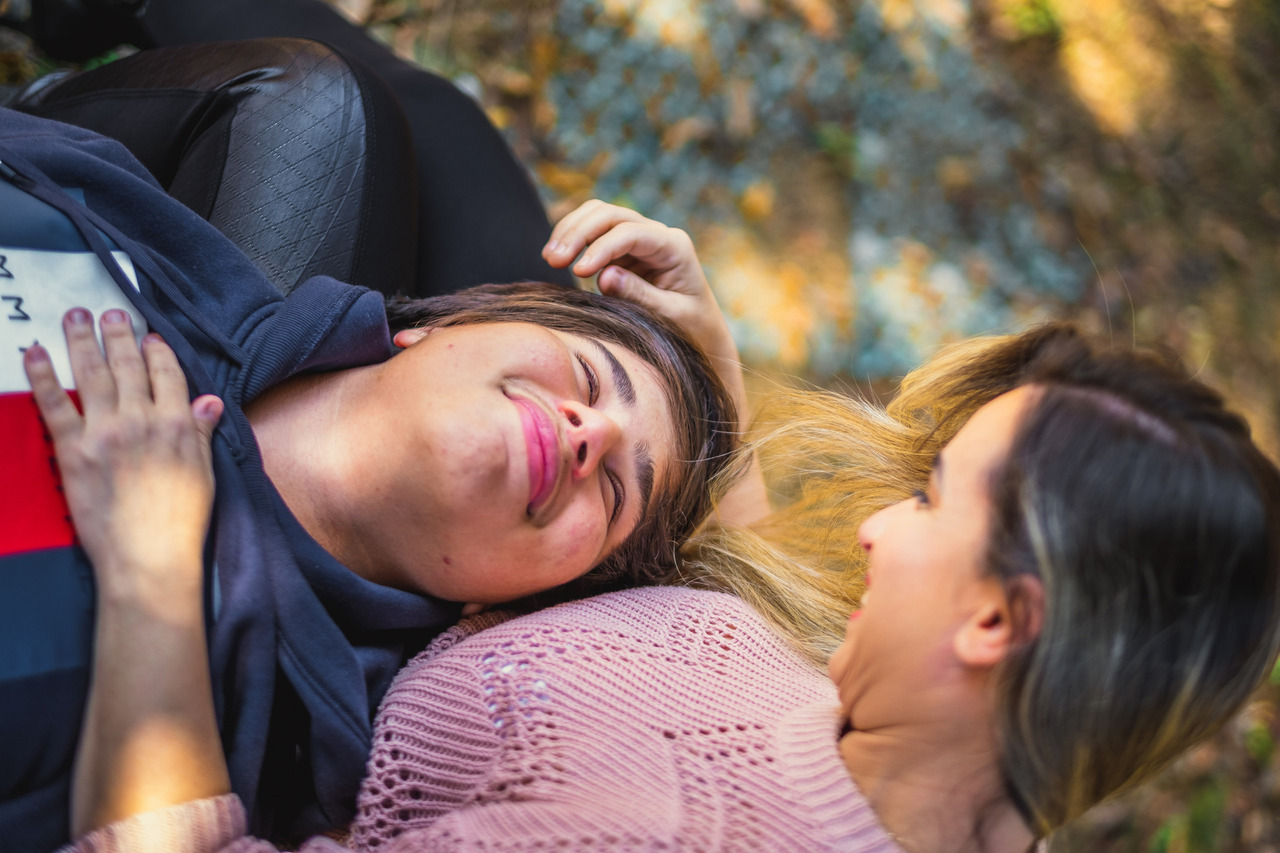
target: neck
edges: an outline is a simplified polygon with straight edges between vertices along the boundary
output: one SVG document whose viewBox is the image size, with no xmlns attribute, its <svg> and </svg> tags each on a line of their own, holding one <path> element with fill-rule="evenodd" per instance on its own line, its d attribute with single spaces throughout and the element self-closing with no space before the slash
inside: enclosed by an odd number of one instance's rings
<svg viewBox="0 0 1280 853">
<path fill-rule="evenodd" d="M 915 697 L 904 707 L 941 709 L 944 713 L 915 715 L 911 720 L 847 732 L 838 744 L 844 764 L 884 826 L 909 853 L 1024 853 L 1035 839 L 1006 792 L 990 712 L 981 693 L 967 697 L 951 689 L 942 689 L 945 696 Z"/>
<path fill-rule="evenodd" d="M 363 482 L 364 461 L 369 457 L 371 436 L 359 436 L 360 424 L 348 414 L 361 411 L 357 401 L 361 384 L 367 384 L 368 367 L 296 377 L 268 390 L 245 408 L 268 476 L 301 526 L 325 549 L 354 572 L 377 582 L 376 558 L 367 549 L 366 537 L 361 536 L 359 487 Z"/>
</svg>

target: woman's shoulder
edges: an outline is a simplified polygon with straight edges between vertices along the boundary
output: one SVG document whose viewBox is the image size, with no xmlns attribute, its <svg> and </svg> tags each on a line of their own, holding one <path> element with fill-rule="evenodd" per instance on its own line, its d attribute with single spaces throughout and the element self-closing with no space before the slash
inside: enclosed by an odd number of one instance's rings
<svg viewBox="0 0 1280 853">
<path fill-rule="evenodd" d="M 770 631 L 761 618 L 747 604 L 737 597 L 727 593 L 676 586 L 649 586 L 618 591 L 566 603 L 523 616 L 508 623 L 514 628 L 547 625 L 575 624 L 585 626 L 592 630 L 625 631 L 638 636 L 667 635 L 673 626 L 689 624 L 703 624 L 708 620 L 736 620 L 742 622 L 744 630 L 766 632 Z"/>
<path fill-rule="evenodd" d="M 462 652 L 487 646 L 508 645 L 514 641 L 537 641 L 541 638 L 559 636 L 566 639 L 576 636 L 583 638 L 608 636 L 633 642 L 665 644 L 686 633 L 707 633 L 713 626 L 755 642 L 776 643 L 782 642 L 753 609 L 739 598 L 727 593 L 673 586 L 653 586 L 617 591 L 561 604 L 518 616 L 500 611 L 485 613 L 465 620 L 441 635 L 418 658 L 429 659 L 460 646 Z"/>
</svg>

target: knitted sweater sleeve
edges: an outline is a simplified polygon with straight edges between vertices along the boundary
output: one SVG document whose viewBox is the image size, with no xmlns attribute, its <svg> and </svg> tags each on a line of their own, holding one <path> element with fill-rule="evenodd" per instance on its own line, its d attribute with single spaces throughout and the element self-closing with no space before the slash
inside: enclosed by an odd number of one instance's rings
<svg viewBox="0 0 1280 853">
<path fill-rule="evenodd" d="M 264 853 L 275 850 L 269 844 L 245 837 L 246 825 L 245 811 L 238 796 L 228 794 L 138 814 L 93 831 L 61 849 L 58 853 L 131 853 L 135 851 L 162 850 L 166 853 L 209 853 L 214 850 L 229 853 Z"/>
</svg>

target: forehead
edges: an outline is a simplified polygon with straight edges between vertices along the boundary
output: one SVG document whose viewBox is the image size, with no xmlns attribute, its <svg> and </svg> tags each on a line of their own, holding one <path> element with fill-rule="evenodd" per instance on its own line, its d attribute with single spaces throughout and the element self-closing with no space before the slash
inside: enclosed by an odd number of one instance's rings
<svg viewBox="0 0 1280 853">
<path fill-rule="evenodd" d="M 942 452 L 941 457 L 945 465 L 949 480 L 961 479 L 984 483 L 1008 457 L 1019 427 L 1040 395 L 1040 390 L 1033 386 L 1022 386 L 999 396 L 981 407 L 969 420 Z"/>
</svg>

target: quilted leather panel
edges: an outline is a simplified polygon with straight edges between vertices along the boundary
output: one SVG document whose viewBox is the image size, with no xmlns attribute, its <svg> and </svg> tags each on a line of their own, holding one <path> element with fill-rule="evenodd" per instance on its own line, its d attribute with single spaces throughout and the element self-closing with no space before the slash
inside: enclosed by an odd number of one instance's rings
<svg viewBox="0 0 1280 853">
<path fill-rule="evenodd" d="M 287 293 L 308 277 L 322 273 L 349 281 L 360 246 L 366 187 L 366 107 L 357 79 L 345 62 L 322 44 L 300 39 L 265 39 L 157 50 L 23 93 L 24 107 L 102 96 L 103 90 L 213 93 L 206 116 L 188 131 L 187 148 L 169 185 L 171 193 L 194 207 L 240 247 L 280 290 Z M 210 204 L 205 203 L 211 184 L 216 188 Z"/>
<path fill-rule="evenodd" d="M 242 247 L 275 284 L 286 292 L 311 275 L 326 274 L 349 281 L 359 233 L 364 187 L 366 142 L 363 106 L 359 86 L 343 60 L 314 44 L 311 49 L 290 53 L 288 62 L 242 75 L 226 84 L 238 100 L 230 134 L 223 177 L 209 221 Z"/>
</svg>

